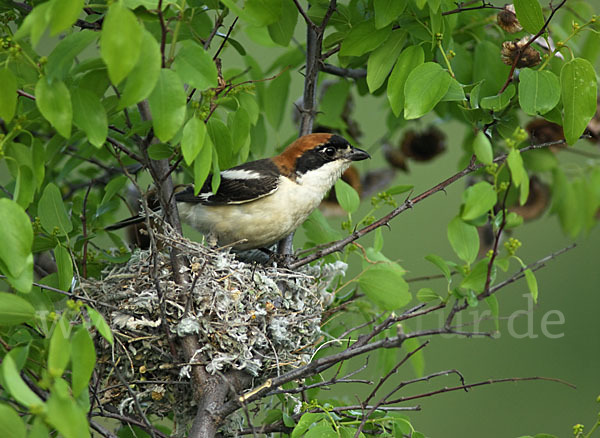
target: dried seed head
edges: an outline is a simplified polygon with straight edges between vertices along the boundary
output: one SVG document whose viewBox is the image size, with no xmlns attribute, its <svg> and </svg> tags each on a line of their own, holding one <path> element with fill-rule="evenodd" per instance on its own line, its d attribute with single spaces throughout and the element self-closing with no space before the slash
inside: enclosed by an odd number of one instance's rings
<svg viewBox="0 0 600 438">
<path fill-rule="evenodd" d="M 512 4 L 506 4 L 501 12 L 498 13 L 497 17 L 497 21 L 500 27 L 507 32 L 511 33 L 515 33 L 521 31 L 523 29 L 516 15 L 514 5 Z"/>
<path fill-rule="evenodd" d="M 429 161 L 446 150 L 446 138 L 444 133 L 436 128 L 432 126 L 425 131 L 418 133 L 412 130 L 405 133 L 401 146 L 401 150 L 405 156 L 416 161 Z"/>
<path fill-rule="evenodd" d="M 510 210 L 522 216 L 525 221 L 529 221 L 538 218 L 544 213 L 548 206 L 550 201 L 550 190 L 548 186 L 541 181 L 534 175 L 530 180 L 530 186 L 529 195 L 525 204 L 521 206 L 518 205 L 510 208 Z"/>
<path fill-rule="evenodd" d="M 518 57 L 516 65 L 517 68 L 532 67 L 538 65 L 541 61 L 541 54 L 530 46 L 527 46 L 524 50 L 523 48 L 526 44 L 528 40 L 527 37 L 520 40 L 510 41 L 505 41 L 502 45 L 501 56 L 504 63 L 512 66 L 516 58 Z"/>
<path fill-rule="evenodd" d="M 386 160 L 393 168 L 408 172 L 408 168 L 407 159 L 403 152 L 398 148 L 386 143 L 383 146 L 384 156 Z"/>
<path fill-rule="evenodd" d="M 554 142 L 564 140 L 564 134 L 562 126 L 548 121 L 541 118 L 533 120 L 527 124 L 525 128 L 529 135 L 530 140 L 534 143 L 540 144 Z M 555 153 L 567 145 L 554 145 L 550 146 L 550 150 Z"/>
</svg>

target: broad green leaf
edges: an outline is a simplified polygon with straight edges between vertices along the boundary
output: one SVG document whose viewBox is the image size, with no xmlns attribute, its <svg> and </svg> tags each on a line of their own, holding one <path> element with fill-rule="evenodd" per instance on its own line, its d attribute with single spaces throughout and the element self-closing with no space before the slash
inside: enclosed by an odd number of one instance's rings
<svg viewBox="0 0 600 438">
<path fill-rule="evenodd" d="M 72 349 L 71 351 L 72 385 L 73 396 L 76 398 L 87 388 L 96 362 L 96 354 L 93 341 L 88 331 L 85 327 L 79 327 L 73 336 L 71 341 Z"/>
<path fill-rule="evenodd" d="M 299 420 L 293 431 L 292 430 L 291 438 L 298 438 L 302 436 L 313 424 L 318 422 L 326 417 L 326 413 L 304 413 Z"/>
<path fill-rule="evenodd" d="M 15 113 L 17 104 L 17 83 L 16 78 L 10 70 L 6 68 L 1 68 L 0 71 L 0 89 L 0 116 L 6 124 L 11 121 Z"/>
<path fill-rule="evenodd" d="M 59 288 L 65 291 L 69 291 L 73 280 L 73 264 L 68 250 L 60 244 L 54 248 L 54 255 L 56 260 L 58 277 Z"/>
<path fill-rule="evenodd" d="M 293 2 L 286 1 L 282 1 L 281 4 L 282 7 L 280 19 L 268 25 L 269 35 L 274 42 L 287 48 L 295 31 L 299 13 L 297 8 Z"/>
<path fill-rule="evenodd" d="M 207 124 L 207 131 L 218 155 L 218 159 L 219 167 L 225 169 L 232 167 L 236 164 L 233 152 L 233 143 L 231 133 L 227 126 L 219 118 L 212 117 Z M 215 178 L 214 175 L 217 169 L 213 169 L 213 183 Z M 215 161 L 213 157 L 213 165 Z"/>
<path fill-rule="evenodd" d="M 42 76 L 38 81 L 35 88 L 36 104 L 41 113 L 57 131 L 63 137 L 68 139 L 71 134 L 71 124 L 73 114 L 70 93 L 65 84 L 59 80 L 55 80 L 49 85 L 47 78 Z"/>
<path fill-rule="evenodd" d="M 575 143 L 584 131 L 587 125 L 595 113 L 597 104 L 597 86 L 594 68 L 587 60 L 580 58 L 576 58 L 566 63 L 562 68 L 560 76 L 561 90 L 561 95 L 564 109 L 563 122 L 563 127 L 565 136 L 567 143 L 571 145 Z"/>
<path fill-rule="evenodd" d="M 385 310 L 396 310 L 408 304 L 412 298 L 409 292 L 409 287 L 403 277 L 403 272 L 398 265 L 394 264 L 382 263 L 373 266 L 362 273 L 359 279 L 359 283 L 366 296 L 374 303 Z"/>
<path fill-rule="evenodd" d="M 425 365 L 425 361 L 423 349 L 415 353 L 411 356 L 410 361 L 416 376 L 420 377 L 424 375 Z M 408 338 L 403 343 L 403 348 L 408 352 L 414 352 L 421 344 L 418 338 Z"/>
<path fill-rule="evenodd" d="M 33 422 L 32 426 L 29 430 L 28 438 L 47 438 L 51 436 L 50 431 L 48 427 L 42 419 L 41 416 L 36 416 Z"/>
<path fill-rule="evenodd" d="M 50 82 L 56 79 L 60 80 L 64 80 L 70 69 L 76 56 L 80 53 L 94 41 L 98 36 L 96 32 L 86 29 L 79 32 L 73 33 L 67 36 L 59 42 L 51 53 L 49 54 L 46 69 L 47 76 Z"/>
<path fill-rule="evenodd" d="M 89 142 L 93 145 L 98 148 L 102 147 L 108 134 L 108 123 L 106 111 L 99 98 L 91 91 L 81 88 L 74 88 L 71 96 L 73 112 L 73 121 L 76 126 L 85 132 Z"/>
<path fill-rule="evenodd" d="M 483 131 L 479 131 L 475 137 L 473 144 L 473 151 L 481 163 L 488 165 L 492 164 L 493 160 L 493 153 L 492 146 L 490 141 Z"/>
<path fill-rule="evenodd" d="M 204 143 L 194 161 L 194 192 L 196 196 L 200 191 L 210 172 L 212 164 L 213 145 L 209 135 L 205 135 L 204 139 Z"/>
<path fill-rule="evenodd" d="M 290 73 L 286 70 L 268 84 L 266 93 L 264 97 L 265 101 L 265 110 L 268 121 L 274 129 L 278 129 L 280 126 L 286 113 L 288 96 L 291 79 Z"/>
<path fill-rule="evenodd" d="M 367 84 L 371 93 L 377 90 L 384 82 L 393 67 L 404 44 L 406 37 L 406 32 L 396 31 L 382 44 L 370 54 L 367 64 Z"/>
<path fill-rule="evenodd" d="M 69 394 L 68 385 L 63 380 L 59 380 L 52 388 L 50 392 L 50 396 L 47 401 L 47 412 L 46 421 L 51 425 L 65 438 L 90 438 L 89 424 L 87 420 L 86 413 Z"/>
<path fill-rule="evenodd" d="M 335 184 L 335 190 L 336 198 L 339 204 L 347 213 L 351 213 L 355 212 L 358 208 L 360 203 L 360 199 L 358 194 L 354 188 L 347 183 L 341 179 L 337 179 L 339 180 Z"/>
<path fill-rule="evenodd" d="M 531 269 L 526 269 L 524 272 L 525 278 L 534 303 L 537 303 L 538 293 L 538 287 L 537 280 L 535 276 L 535 275 Z"/>
<path fill-rule="evenodd" d="M 475 226 L 465 223 L 461 218 L 457 216 L 448 224 L 447 235 L 452 248 L 459 258 L 469 264 L 473 263 L 476 259 L 479 248 L 479 236 Z"/>
<path fill-rule="evenodd" d="M 215 63 L 210 55 L 198 44 L 189 40 L 181 42 L 181 47 L 176 56 L 173 64 L 173 68 L 177 73 L 183 82 L 194 88 L 201 90 L 217 86 L 218 75 Z"/>
<path fill-rule="evenodd" d="M 482 82 L 479 91 L 480 97 L 495 96 L 504 84 L 511 68 L 502 62 L 500 45 L 490 41 L 484 40 L 478 42 L 475 47 L 473 62 L 473 66 L 472 79 L 473 83 Z"/>
<path fill-rule="evenodd" d="M 250 142 L 250 130 L 251 126 L 250 117 L 245 109 L 240 107 L 234 112 L 230 112 L 228 116 L 228 122 L 227 124 L 231 132 L 233 149 L 233 153 L 236 154 L 245 146 Z"/>
<path fill-rule="evenodd" d="M 340 129 L 341 130 L 346 129 L 346 123 L 343 119 L 343 114 L 346 107 L 350 90 L 350 82 L 343 80 L 341 80 L 327 87 L 322 96 L 319 103 L 319 112 L 317 116 L 317 123 L 323 126 Z"/>
<path fill-rule="evenodd" d="M 17 412 L 9 404 L 0 403 L 0 430 L 2 430 L 2 434 L 7 437 L 14 438 L 26 438 L 26 429 L 25 424 Z"/>
<path fill-rule="evenodd" d="M 60 191 L 57 186 L 50 182 L 45 188 L 38 204 L 38 214 L 41 220 L 41 224 L 45 231 L 51 234 L 57 230 L 60 235 L 65 235 L 72 231 L 73 227 L 64 205 Z"/>
<path fill-rule="evenodd" d="M 213 154 L 212 159 L 212 170 L 211 187 L 211 191 L 216 194 L 220 185 L 221 178 L 220 171 L 221 168 L 219 162 L 220 157 L 217 152 L 217 148 L 213 144 L 212 151 Z"/>
<path fill-rule="evenodd" d="M 161 56 L 159 44 L 149 31 L 143 30 L 142 37 L 140 55 L 135 65 L 129 74 L 122 94 L 120 99 L 118 108 L 121 109 L 137 103 L 148 97 L 156 85 L 158 80 L 161 68 Z"/>
<path fill-rule="evenodd" d="M 489 182 L 482 181 L 467 188 L 463 193 L 464 208 L 462 209 L 461 218 L 465 221 L 471 221 L 487 213 L 493 208 L 497 201 L 497 194 L 493 187 Z"/>
<path fill-rule="evenodd" d="M 315 426 L 310 428 L 304 436 L 306 438 L 339 438 L 340 435 L 334 430 L 331 423 L 327 420 L 323 420 L 315 425 Z M 346 438 L 343 435 L 342 438 Z"/>
<path fill-rule="evenodd" d="M 119 175 L 110 180 L 108 184 L 104 188 L 104 195 L 99 205 L 105 204 L 111 200 L 125 185 L 129 180 L 126 175 Z"/>
<path fill-rule="evenodd" d="M 514 96 L 516 92 L 514 85 L 510 84 L 500 95 L 497 95 L 485 97 L 480 100 L 480 104 L 481 108 L 488 110 L 496 111 L 500 111 L 508 106 L 511 100 Z"/>
<path fill-rule="evenodd" d="M 450 84 L 448 90 L 444 96 L 441 100 L 442 101 L 459 102 L 466 101 L 466 97 L 463 88 L 459 82 L 455 78 L 451 78 Z"/>
<path fill-rule="evenodd" d="M 496 331 L 500 330 L 499 329 L 499 305 L 497 297 L 498 296 L 494 294 L 485 298 L 486 304 L 487 302 L 489 309 L 490 307 L 491 314 L 494 319 L 494 322 Z"/>
<path fill-rule="evenodd" d="M 444 259 L 439 256 L 435 254 L 431 254 L 425 257 L 425 259 L 439 268 L 442 272 L 447 281 L 450 282 L 451 280 L 451 275 L 452 275 L 449 267 L 447 263 Z"/>
<path fill-rule="evenodd" d="M 29 408 L 36 407 L 38 410 L 43 404 L 42 400 L 32 391 L 22 379 L 19 370 L 10 354 L 8 354 L 3 357 L 3 361 L 0 365 L 0 372 L 6 389 L 18 403 Z"/>
<path fill-rule="evenodd" d="M 409 74 L 405 84 L 404 92 L 405 96 L 404 109 L 404 117 L 408 120 L 418 118 L 426 114 L 433 109 L 438 102 L 442 99 L 448 90 L 451 80 L 451 76 L 439 64 L 432 62 L 428 62 L 418 66 Z"/>
<path fill-rule="evenodd" d="M 54 327 L 49 343 L 48 358 L 48 372 L 53 378 L 61 377 L 71 357 L 71 343 L 70 339 L 71 329 L 70 320 L 67 314 L 65 311 Z"/>
<path fill-rule="evenodd" d="M 461 283 L 460 287 L 474 291 L 478 294 L 483 292 L 487 278 L 489 259 L 483 259 L 478 262 L 466 276 Z M 496 274 L 496 269 L 493 265 L 490 274 L 490 285 L 492 284 L 495 278 Z"/>
<path fill-rule="evenodd" d="M 3 225 L 0 229 L 0 241 L 3 243 L 0 246 L 0 269 L 7 277 L 12 286 L 21 292 L 29 292 L 33 279 L 33 256 L 31 252 L 33 241 L 33 232 L 29 217 L 22 207 L 15 202 L 3 197 L 0 201 L 0 216 Z"/>
<path fill-rule="evenodd" d="M 187 165 L 191 165 L 203 146 L 206 133 L 206 126 L 204 122 L 198 118 L 194 116 L 184 125 L 181 143 L 181 147 L 184 159 Z"/>
<path fill-rule="evenodd" d="M 512 180 L 515 186 L 519 187 L 526 183 L 528 187 L 529 181 L 528 176 L 523 164 L 523 160 L 520 151 L 517 149 L 512 149 L 509 153 L 506 161 L 509 167 L 511 174 Z"/>
<path fill-rule="evenodd" d="M 421 301 L 422 302 L 428 302 L 438 300 L 442 299 L 440 298 L 442 297 L 430 288 L 420 288 L 416 295 L 417 300 Z"/>
<path fill-rule="evenodd" d="M 15 200 L 19 205 L 25 209 L 30 205 L 33 200 L 35 192 L 35 179 L 32 171 L 30 167 L 26 165 L 21 165 L 18 172 L 15 189 Z"/>
<path fill-rule="evenodd" d="M 94 309 L 86 305 L 87 312 L 92 323 L 105 340 L 107 340 L 112 346 L 114 342 L 113 335 L 111 331 L 109 326 L 102 315 Z"/>
<path fill-rule="evenodd" d="M 162 69 L 155 87 L 148 99 L 151 112 L 155 135 L 163 142 L 168 142 L 176 134 L 183 124 L 185 120 L 187 97 L 182 83 L 179 77 L 174 71 L 167 69 Z"/>
<path fill-rule="evenodd" d="M 0 326 L 8 326 L 17 325 L 32 320 L 35 316 L 35 308 L 26 300 L 12 293 L 0 292 Z"/>
<path fill-rule="evenodd" d="M 334 229 L 319 209 L 315 209 L 303 224 L 307 240 L 316 244 L 320 244 L 337 240 L 341 237 L 340 232 L 336 229 Z"/>
<path fill-rule="evenodd" d="M 50 0 L 51 6 L 49 12 L 48 20 L 50 24 L 50 35 L 54 36 L 65 30 L 69 29 L 77 20 L 83 9 L 84 4 L 84 0 Z"/>
<path fill-rule="evenodd" d="M 390 25 L 380 29 L 375 29 L 375 22 L 373 19 L 365 21 L 352 28 L 342 43 L 339 56 L 360 56 L 375 49 L 389 37 L 392 31 L 392 26 Z"/>
<path fill-rule="evenodd" d="M 48 25 L 52 1 L 48 1 L 35 6 L 33 9 L 25 18 L 22 24 L 14 35 L 15 40 L 19 40 L 29 35 L 31 36 L 31 44 L 35 49 L 41 37 L 44 33 Z"/>
<path fill-rule="evenodd" d="M 541 71 L 525 68 L 520 71 L 519 78 L 519 103 L 524 112 L 531 115 L 545 114 L 557 105 L 560 99 L 560 88 L 558 79 L 556 75 L 550 71 Z"/>
<path fill-rule="evenodd" d="M 100 39 L 100 50 L 102 58 L 107 65 L 109 78 L 114 85 L 118 85 L 132 71 L 140 56 L 142 45 L 143 28 L 139 23 L 134 13 L 119 2 L 114 2 L 110 6 L 103 22 Z"/>
<path fill-rule="evenodd" d="M 517 18 L 524 29 L 531 34 L 536 34 L 541 29 L 545 22 L 541 6 L 537 0 L 515 0 L 514 5 Z"/>
<path fill-rule="evenodd" d="M 392 196 L 408 192 L 414 188 L 414 185 L 395 185 L 397 186 L 393 186 L 386 190 L 386 194 L 387 193 Z"/>
<path fill-rule="evenodd" d="M 282 4 L 284 0 L 246 0 L 244 3 L 244 7 L 245 15 L 251 24 L 260 27 L 275 23 L 281 19 L 282 11 Z"/>
<path fill-rule="evenodd" d="M 395 0 L 374 0 L 373 4 L 375 16 L 375 26 L 377 30 L 385 27 L 397 19 L 403 12 L 408 2 Z"/>
</svg>

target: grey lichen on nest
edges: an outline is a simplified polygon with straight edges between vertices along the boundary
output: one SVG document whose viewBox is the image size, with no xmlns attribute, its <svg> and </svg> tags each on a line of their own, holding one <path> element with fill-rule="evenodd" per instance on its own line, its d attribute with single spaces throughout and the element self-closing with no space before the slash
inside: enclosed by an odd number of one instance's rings
<svg viewBox="0 0 600 438">
<path fill-rule="evenodd" d="M 298 272 L 241 262 L 228 251 L 213 250 L 195 242 L 170 234 L 156 234 L 159 245 L 176 247 L 190 262 L 187 269 L 188 284 L 179 285 L 174 281 L 169 255 L 164 251 L 137 250 L 126 264 L 114 266 L 105 272 L 101 280 L 86 280 L 80 287 L 89 297 L 108 306 L 97 306 L 107 320 L 116 338 L 114 347 L 99 341 L 99 363 L 109 369 L 110 381 L 104 382 L 103 403 L 118 404 L 121 412 L 134 412 L 136 403 L 141 404 L 146 414 L 166 415 L 176 406 L 192 406 L 191 390 L 180 383 L 190 381 L 190 366 L 204 366 L 208 373 L 225 372 L 230 369 L 242 370 L 254 376 L 268 377 L 308 363 L 321 338 L 320 325 L 328 284 L 341 266 L 307 267 Z M 197 335 L 199 347 L 189 364 L 184 362 L 178 340 L 188 335 Z"/>
</svg>

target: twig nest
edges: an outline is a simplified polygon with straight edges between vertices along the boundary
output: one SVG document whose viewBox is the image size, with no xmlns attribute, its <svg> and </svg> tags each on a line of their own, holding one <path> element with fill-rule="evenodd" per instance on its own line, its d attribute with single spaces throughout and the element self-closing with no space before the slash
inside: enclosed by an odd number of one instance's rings
<svg viewBox="0 0 600 438">
<path fill-rule="evenodd" d="M 204 366 L 208 373 L 224 372 L 230 369 L 242 370 L 254 376 L 268 377 L 308 363 L 321 337 L 320 324 L 324 303 L 327 298 L 326 288 L 337 272 L 345 270 L 345 264 L 305 268 L 299 272 L 243 263 L 227 251 L 215 251 L 192 241 L 171 235 L 158 235 L 159 243 L 177 248 L 190 262 L 187 271 L 188 283 L 181 285 L 174 282 L 169 256 L 163 252 L 136 251 L 127 264 L 113 267 L 101 280 L 88 280 L 81 285 L 82 292 L 97 302 L 96 308 L 103 313 L 115 336 L 115 345 L 111 348 L 106 342 L 99 342 L 99 362 L 111 371 L 103 374 L 111 376 L 101 387 L 114 389 L 105 392 L 101 398 L 103 403 L 119 404 L 121 410 L 134 413 L 134 393 L 146 413 L 166 414 L 176 407 L 193 406 L 190 389 L 181 383 L 189 381 L 191 366 Z M 189 335 L 197 336 L 199 347 L 190 363 L 185 363 L 179 341 Z"/>
</svg>

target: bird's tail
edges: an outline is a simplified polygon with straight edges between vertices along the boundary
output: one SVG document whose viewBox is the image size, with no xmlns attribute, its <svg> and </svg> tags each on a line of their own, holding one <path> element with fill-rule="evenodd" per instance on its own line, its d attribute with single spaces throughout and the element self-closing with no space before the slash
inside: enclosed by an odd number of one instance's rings
<svg viewBox="0 0 600 438">
<path fill-rule="evenodd" d="M 106 227 L 105 228 L 106 231 L 111 231 L 121 229 L 131 225 L 138 224 L 144 222 L 146 218 L 145 216 L 137 215 L 120 221 L 116 223 L 110 225 Z"/>
</svg>

